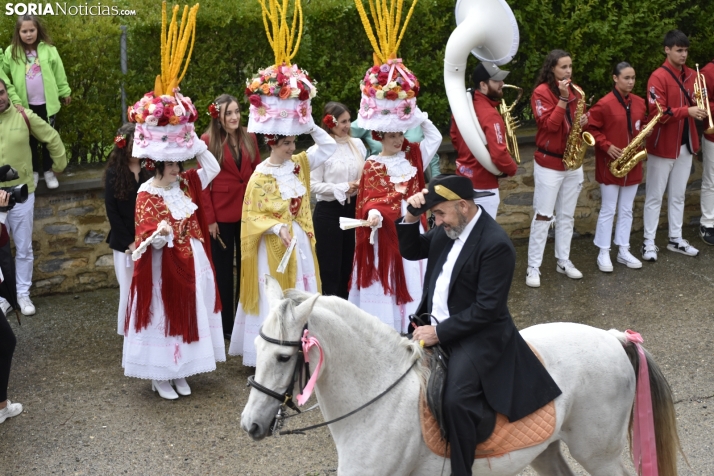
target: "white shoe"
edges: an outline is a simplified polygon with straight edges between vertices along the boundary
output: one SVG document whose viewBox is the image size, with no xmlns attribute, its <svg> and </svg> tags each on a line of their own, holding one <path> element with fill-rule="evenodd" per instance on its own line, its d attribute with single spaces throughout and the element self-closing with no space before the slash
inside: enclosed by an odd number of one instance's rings
<svg viewBox="0 0 714 476">
<path fill-rule="evenodd" d="M 541 283 L 540 282 L 540 273 L 539 268 L 532 267 L 528 267 L 527 272 L 526 278 L 526 282 L 527 286 L 532 287 L 540 287 Z"/>
<path fill-rule="evenodd" d="M 688 241 L 684 239 L 680 239 L 678 243 L 671 240 L 667 246 L 668 250 L 676 252 L 690 256 L 696 256 L 699 254 L 699 250 L 694 247 L 690 245 Z"/>
<path fill-rule="evenodd" d="M 39 180 L 39 173 L 37 172 L 33 172 L 33 179 L 35 188 L 37 187 Z"/>
<path fill-rule="evenodd" d="M 29 296 L 30 295 L 18 295 L 17 298 L 21 313 L 26 316 L 30 316 L 36 314 L 36 309 Z"/>
<path fill-rule="evenodd" d="M 9 400 L 7 400 L 7 406 L 0 410 L 0 423 L 2 423 L 7 419 L 18 415 L 22 413 L 23 409 L 22 404 L 18 403 L 13 403 Z"/>
<path fill-rule="evenodd" d="M 185 378 L 177 379 L 172 380 L 172 384 L 173 384 L 175 388 L 177 393 L 182 396 L 187 396 L 191 395 L 191 390 Z"/>
<path fill-rule="evenodd" d="M 614 268 L 611 261 L 609 250 L 602 249 L 599 254 L 597 260 L 597 265 L 600 271 L 607 273 L 612 272 Z"/>
<path fill-rule="evenodd" d="M 642 244 L 642 254 L 643 260 L 652 262 L 656 262 L 658 254 L 659 249 L 653 244 Z"/>
<path fill-rule="evenodd" d="M 55 175 L 52 170 L 47 170 L 49 171 L 44 172 L 44 176 L 47 188 L 51 189 L 55 189 L 59 187 L 59 183 Z"/>
<path fill-rule="evenodd" d="M 4 298 L 0 298 L 0 310 L 2 310 L 3 314 L 7 317 L 9 312 L 13 309 L 11 304 L 6 300 Z"/>
<path fill-rule="evenodd" d="M 176 393 L 168 380 L 164 380 L 160 381 L 152 380 L 152 391 L 157 391 L 161 397 L 165 399 L 172 400 L 178 399 L 178 394 Z"/>
<path fill-rule="evenodd" d="M 583 276 L 581 272 L 576 268 L 574 267 L 573 263 L 569 260 L 558 260 L 556 268 L 557 272 L 564 274 L 568 277 L 572 279 L 581 279 Z"/>
<path fill-rule="evenodd" d="M 642 268 L 642 262 L 633 256 L 629 250 L 629 247 L 620 247 L 617 257 L 617 262 L 624 264 L 629 268 L 633 269 L 637 269 Z"/>
</svg>

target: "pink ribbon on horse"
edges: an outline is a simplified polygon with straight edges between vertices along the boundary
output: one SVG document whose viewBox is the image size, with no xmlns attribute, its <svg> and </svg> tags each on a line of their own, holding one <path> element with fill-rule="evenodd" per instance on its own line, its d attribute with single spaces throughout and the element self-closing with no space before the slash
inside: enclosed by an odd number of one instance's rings
<svg viewBox="0 0 714 476">
<path fill-rule="evenodd" d="M 309 349 L 316 345 L 319 350 L 319 361 L 312 375 L 303 390 L 302 393 L 297 396 L 297 401 L 300 406 L 304 405 L 310 397 L 312 393 L 323 362 L 323 352 L 320 343 L 315 337 L 309 336 L 309 331 L 305 329 L 301 340 L 305 363 L 309 363 Z"/>
<path fill-rule="evenodd" d="M 625 330 L 626 340 L 636 347 L 639 357 L 639 366 L 633 416 L 633 461 L 637 474 L 641 476 L 658 476 L 657 455 L 653 413 L 648 366 L 645 353 L 642 345 L 643 339 L 639 333 L 629 330 Z"/>
</svg>

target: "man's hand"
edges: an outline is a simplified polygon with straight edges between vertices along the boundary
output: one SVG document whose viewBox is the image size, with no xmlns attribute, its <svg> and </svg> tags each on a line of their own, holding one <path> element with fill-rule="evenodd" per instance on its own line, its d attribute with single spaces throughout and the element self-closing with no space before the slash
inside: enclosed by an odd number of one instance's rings
<svg viewBox="0 0 714 476">
<path fill-rule="evenodd" d="M 21 113 L 25 111 L 24 107 L 20 104 L 16 104 L 14 105 L 17 111 Z"/>
<path fill-rule="evenodd" d="M 426 188 L 412 196 L 407 199 L 408 204 L 415 208 L 421 208 L 426 202 L 425 194 L 428 194 L 428 190 Z M 419 217 L 412 215 L 408 210 L 404 218 L 404 223 L 413 223 L 419 220 Z"/>
<path fill-rule="evenodd" d="M 436 332 L 435 327 L 430 325 L 426 325 L 417 327 L 413 333 L 413 340 L 417 342 L 424 341 L 424 347 L 429 347 L 438 344 L 439 342 Z"/>
</svg>

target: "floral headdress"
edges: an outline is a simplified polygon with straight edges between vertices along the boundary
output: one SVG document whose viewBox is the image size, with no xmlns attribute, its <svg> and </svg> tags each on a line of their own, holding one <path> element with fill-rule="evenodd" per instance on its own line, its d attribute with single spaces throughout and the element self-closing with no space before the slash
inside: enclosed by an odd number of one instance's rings
<svg viewBox="0 0 714 476">
<path fill-rule="evenodd" d="M 114 142 L 118 148 L 123 149 L 126 145 L 126 134 L 118 134 L 120 135 L 115 136 Z"/>
<path fill-rule="evenodd" d="M 311 107 L 310 100 L 316 96 L 315 81 L 310 78 L 307 72 L 291 62 L 298 50 L 302 35 L 303 19 L 301 0 L 258 0 L 261 6 L 267 38 L 274 54 L 275 63 L 267 68 L 259 70 L 257 74 L 247 81 L 245 93 L 250 101 L 248 131 L 261 134 L 298 135 L 308 132 L 312 128 Z M 292 20 L 288 21 L 289 3 L 293 3 Z"/>
<path fill-rule="evenodd" d="M 208 114 L 214 119 L 218 119 L 220 115 L 220 105 L 219 105 L 214 102 L 213 102 L 208 106 L 208 110 L 207 114 Z"/>
<path fill-rule="evenodd" d="M 324 125 L 330 129 L 332 129 L 338 125 L 337 120 L 335 116 L 331 114 L 327 114 L 323 117 L 322 121 Z"/>
<path fill-rule="evenodd" d="M 128 120 L 136 124 L 133 154 L 138 158 L 152 159 L 154 161 L 182 161 L 190 159 L 207 149 L 206 145 L 196 137 L 193 123 L 198 119 L 198 113 L 190 98 L 179 93 L 179 85 L 187 70 L 195 41 L 196 20 L 199 4 L 194 5 L 191 9 L 185 5 L 180 25 L 176 22 L 179 6 L 175 5 L 172 11 L 172 17 L 167 30 L 167 19 L 166 2 L 162 4 L 161 50 L 161 74 L 157 75 L 153 91 L 146 93 L 141 99 L 128 109 Z"/>
<path fill-rule="evenodd" d="M 417 0 L 413 0 L 403 24 L 400 29 L 404 0 L 369 0 L 369 6 L 374 28 L 361 0 L 354 0 L 366 33 L 374 50 L 373 57 L 374 65 L 367 70 L 360 84 L 360 88 L 362 97 L 358 117 L 358 125 L 366 129 L 387 132 L 405 131 L 420 124 L 422 119 L 415 101 L 421 87 L 414 73 L 407 68 L 396 54 L 414 10 Z"/>
</svg>

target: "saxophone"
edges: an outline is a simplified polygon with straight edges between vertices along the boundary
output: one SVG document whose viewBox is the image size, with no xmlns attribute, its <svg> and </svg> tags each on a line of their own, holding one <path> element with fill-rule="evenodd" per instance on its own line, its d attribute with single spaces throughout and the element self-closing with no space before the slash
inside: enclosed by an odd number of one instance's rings
<svg viewBox="0 0 714 476">
<path fill-rule="evenodd" d="M 609 170 L 615 177 L 620 178 L 625 176 L 641 161 L 647 157 L 647 150 L 639 150 L 642 144 L 645 140 L 647 136 L 658 123 L 659 119 L 665 114 L 659 103 L 655 100 L 658 112 L 638 134 L 633 139 L 622 151 L 620 158 L 613 160 L 609 164 Z M 651 93 L 654 101 L 655 96 Z"/>
<path fill-rule="evenodd" d="M 511 105 L 507 105 L 505 99 L 502 99 L 498 110 L 501 115 L 505 125 L 506 131 L 506 145 L 509 153 L 517 164 L 521 163 L 517 139 L 515 131 L 521 125 L 511 116 L 511 112 L 522 97 L 523 93 L 523 89 L 514 85 L 504 84 L 502 88 L 509 88 L 518 90 L 518 95 Z"/>
<path fill-rule="evenodd" d="M 570 85 L 580 96 L 577 103 L 575 117 L 572 122 L 572 128 L 567 140 L 562 160 L 564 165 L 567 170 L 575 170 L 582 166 L 587 146 L 593 146 L 595 143 L 594 137 L 588 132 L 582 132 L 582 127 L 580 124 L 580 120 L 584 112 L 585 104 L 585 96 L 583 90 L 571 82 Z"/>
</svg>

